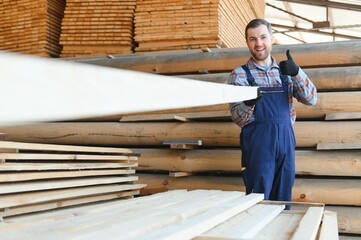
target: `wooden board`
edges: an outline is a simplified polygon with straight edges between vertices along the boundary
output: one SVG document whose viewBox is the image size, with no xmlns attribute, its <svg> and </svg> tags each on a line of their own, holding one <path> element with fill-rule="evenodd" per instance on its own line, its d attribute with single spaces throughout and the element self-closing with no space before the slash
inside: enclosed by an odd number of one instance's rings
<svg viewBox="0 0 361 240">
<path fill-rule="evenodd" d="M 56 239 L 72 238 L 85 239 L 98 239 L 102 237 L 107 239 L 120 237 L 130 239 L 211 239 L 215 237 L 225 239 L 242 239 L 253 236 L 257 239 L 266 233 L 268 239 L 294 239 L 301 232 L 306 239 L 315 239 L 304 234 L 311 229 L 317 231 L 320 227 L 320 223 L 314 220 L 310 213 L 314 211 L 323 216 L 323 206 L 314 206 L 305 204 L 303 210 L 282 211 L 284 205 L 276 203 L 263 205 L 260 201 L 264 198 L 262 194 L 251 194 L 246 196 L 241 192 L 234 192 L 210 190 L 200 190 L 190 191 L 179 190 L 126 200 L 118 200 L 87 206 L 73 208 L 20 217 L 7 218 L 0 225 L 0 237 L 6 237 L 19 239 L 27 237 L 36 238 L 42 237 Z M 326 233 L 332 238 L 337 237 L 338 232 L 331 229 Z M 301 229 L 307 224 L 306 232 Z"/>
<path fill-rule="evenodd" d="M 139 193 L 139 189 L 146 185 L 136 184 L 138 178 L 135 173 L 138 157 L 129 149 L 121 148 L 78 146 L 58 145 L 0 141 L 0 217 L 22 214 L 58 208 L 66 206 L 89 203 L 111 199 L 129 197 L 133 197 L 129 193 Z"/>
<path fill-rule="evenodd" d="M 257 97 L 257 87 L 243 87 L 212 83 L 173 77 L 162 76 L 125 70 L 106 68 L 98 66 L 68 62 L 58 60 L 39 58 L 14 54 L 8 54 L 2 53 L 0 57 L 0 70 L 4 78 L 2 85 L 3 94 L 0 95 L 0 110 L 2 114 L 0 120 L 0 124 L 21 124 L 42 121 L 58 121 L 116 114 L 121 114 L 139 112 L 211 105 L 241 101 Z M 18 65 L 29 66 L 23 71 L 18 71 Z M 13 95 L 22 96 L 13 99 Z M 11 105 L 7 100 L 12 98 Z M 97 95 L 88 94 L 93 92 Z M 147 99 L 146 104 L 143 99 Z"/>
</svg>

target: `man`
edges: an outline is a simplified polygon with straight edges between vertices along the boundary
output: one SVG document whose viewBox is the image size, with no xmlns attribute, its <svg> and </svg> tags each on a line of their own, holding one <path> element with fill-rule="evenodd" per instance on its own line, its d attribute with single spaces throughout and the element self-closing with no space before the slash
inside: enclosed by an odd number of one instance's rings
<svg viewBox="0 0 361 240">
<path fill-rule="evenodd" d="M 317 91 L 314 85 L 305 73 L 296 65 L 288 49 L 286 53 L 287 59 L 278 65 L 275 59 L 271 56 L 272 44 L 272 26 L 264 19 L 254 19 L 246 25 L 245 33 L 247 45 L 251 54 L 249 61 L 244 65 L 235 69 L 230 75 L 228 84 L 243 86 L 259 86 L 260 94 L 257 98 L 241 102 L 231 103 L 230 108 L 232 119 L 242 129 L 240 137 L 243 170 L 242 175 L 246 189 L 246 193 L 264 193 L 265 200 L 291 201 L 292 195 L 292 189 L 295 177 L 295 149 L 296 145 L 293 127 L 296 117 L 295 110 L 293 106 L 293 97 L 303 104 L 310 105 L 315 105 L 317 101 Z"/>
</svg>

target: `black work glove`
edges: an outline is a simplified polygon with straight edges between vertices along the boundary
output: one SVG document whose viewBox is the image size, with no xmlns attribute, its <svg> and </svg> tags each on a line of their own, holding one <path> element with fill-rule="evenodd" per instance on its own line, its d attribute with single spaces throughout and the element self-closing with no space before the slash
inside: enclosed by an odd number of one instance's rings
<svg viewBox="0 0 361 240">
<path fill-rule="evenodd" d="M 262 97 L 261 92 L 260 94 L 260 90 L 258 87 L 257 92 L 257 96 L 256 98 L 244 101 L 243 102 L 246 106 L 251 107 L 255 105 L 261 101 Z"/>
<path fill-rule="evenodd" d="M 298 74 L 299 68 L 295 63 L 291 55 L 289 50 L 288 49 L 286 53 L 287 57 L 287 60 L 285 61 L 281 61 L 279 65 L 279 66 L 281 70 L 282 74 L 286 75 L 295 76 Z"/>
</svg>

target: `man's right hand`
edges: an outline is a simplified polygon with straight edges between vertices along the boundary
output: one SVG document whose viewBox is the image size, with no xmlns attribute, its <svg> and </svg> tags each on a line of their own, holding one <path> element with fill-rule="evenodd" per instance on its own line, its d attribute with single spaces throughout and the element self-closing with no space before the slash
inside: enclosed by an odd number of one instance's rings
<svg viewBox="0 0 361 240">
<path fill-rule="evenodd" d="M 261 101 L 262 99 L 262 95 L 260 91 L 260 88 L 258 88 L 257 91 L 257 96 L 256 98 L 244 101 L 243 102 L 246 106 L 251 107 L 255 105 Z"/>
<path fill-rule="evenodd" d="M 251 107 L 255 105 L 261 101 L 262 97 L 262 95 L 257 96 L 259 97 L 253 99 L 247 100 L 243 102 L 246 106 Z"/>
</svg>

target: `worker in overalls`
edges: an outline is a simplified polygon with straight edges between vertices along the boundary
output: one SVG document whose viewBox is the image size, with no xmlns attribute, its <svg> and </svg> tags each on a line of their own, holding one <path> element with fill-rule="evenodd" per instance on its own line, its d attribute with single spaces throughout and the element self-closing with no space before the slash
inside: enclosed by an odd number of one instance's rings
<svg viewBox="0 0 361 240">
<path fill-rule="evenodd" d="M 292 197 L 292 189 L 295 177 L 295 151 L 296 143 L 293 128 L 296 119 L 296 115 L 293 103 L 293 98 L 306 105 L 315 105 L 317 101 L 317 89 L 302 69 L 297 66 L 288 49 L 286 53 L 287 60 L 281 61 L 279 65 L 271 55 L 272 45 L 272 27 L 265 19 L 254 19 L 246 25 L 245 33 L 247 45 L 251 54 L 249 61 L 244 65 L 233 70 L 229 77 L 228 84 L 240 86 L 259 86 L 260 93 L 257 98 L 241 102 L 230 103 L 230 110 L 232 119 L 241 129 L 240 142 L 242 154 L 242 176 L 246 189 L 246 193 L 264 193 L 264 200 L 291 201 Z"/>
</svg>

